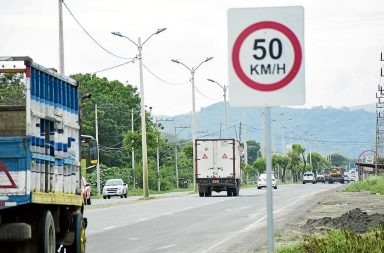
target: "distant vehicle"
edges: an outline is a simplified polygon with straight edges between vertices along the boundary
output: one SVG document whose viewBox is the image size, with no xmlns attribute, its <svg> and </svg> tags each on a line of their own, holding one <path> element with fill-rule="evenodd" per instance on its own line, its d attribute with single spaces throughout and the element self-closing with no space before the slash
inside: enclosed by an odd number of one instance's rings
<svg viewBox="0 0 384 253">
<path fill-rule="evenodd" d="M 108 180 L 107 180 L 103 188 L 103 199 L 107 199 L 106 198 L 110 199 L 111 196 L 120 196 L 122 199 L 123 197 L 127 198 L 128 192 L 128 187 L 126 183 L 124 183 L 122 179 L 110 179 Z"/>
<path fill-rule="evenodd" d="M 321 174 L 318 174 L 316 177 L 316 183 L 319 182 L 325 183 L 325 176 Z"/>
<path fill-rule="evenodd" d="M 330 170 L 329 176 L 326 176 L 326 183 L 327 181 L 330 185 L 331 184 L 335 182 L 338 182 L 342 184 L 344 184 L 344 169 L 341 167 L 331 167 Z"/>
<path fill-rule="evenodd" d="M 267 174 L 260 174 L 260 175 L 257 182 L 257 188 L 260 189 L 263 187 L 267 187 Z M 277 189 L 277 182 L 275 178 L 274 174 L 271 175 L 272 181 L 272 187 L 275 189 Z"/>
<path fill-rule="evenodd" d="M 351 181 L 355 182 L 358 181 L 358 172 L 354 170 L 350 170 L 349 173 L 349 179 L 350 183 Z"/>
<path fill-rule="evenodd" d="M 199 197 L 210 197 L 213 191 L 217 192 L 226 191 L 228 196 L 238 196 L 239 194 L 241 180 L 240 163 L 240 144 L 238 140 L 234 139 L 195 139 L 196 151 L 196 157 L 195 161 L 196 169 L 196 181 L 198 185 Z"/>
<path fill-rule="evenodd" d="M 344 182 L 349 183 L 350 182 L 349 173 L 350 172 L 345 171 L 347 172 L 344 172 L 343 178 L 344 176 Z"/>
<path fill-rule="evenodd" d="M 85 206 L 86 205 L 91 205 L 91 189 L 90 185 L 89 185 L 84 177 L 82 177 L 82 194 Z"/>
<path fill-rule="evenodd" d="M 314 173 L 312 172 L 305 172 L 303 176 L 303 184 L 310 183 L 314 184 L 316 183 L 316 179 Z"/>
</svg>

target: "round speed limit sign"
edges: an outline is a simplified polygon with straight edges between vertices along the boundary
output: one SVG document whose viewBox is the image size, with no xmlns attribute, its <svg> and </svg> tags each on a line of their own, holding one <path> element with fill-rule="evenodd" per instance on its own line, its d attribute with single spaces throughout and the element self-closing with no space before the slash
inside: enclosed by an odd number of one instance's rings
<svg viewBox="0 0 384 253">
<path fill-rule="evenodd" d="M 229 9 L 229 85 L 230 103 L 243 106 L 252 105 L 291 105 L 302 104 L 304 101 L 304 89 L 303 30 L 303 9 L 300 7 L 276 7 L 270 8 Z"/>
<path fill-rule="evenodd" d="M 287 27 L 280 23 L 268 21 L 256 23 L 248 27 L 240 34 L 235 42 L 232 53 L 232 60 L 235 72 L 242 81 L 251 88 L 262 91 L 271 91 L 279 89 L 290 83 L 297 74 L 302 62 L 302 51 L 299 41 L 294 33 Z"/>
</svg>

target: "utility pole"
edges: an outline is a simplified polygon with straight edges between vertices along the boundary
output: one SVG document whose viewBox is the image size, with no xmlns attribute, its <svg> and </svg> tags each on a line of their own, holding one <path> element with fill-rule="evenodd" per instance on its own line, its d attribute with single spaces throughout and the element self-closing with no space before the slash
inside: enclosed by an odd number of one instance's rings
<svg viewBox="0 0 384 253">
<path fill-rule="evenodd" d="M 64 50 L 63 31 L 63 23 L 62 4 L 62 0 L 58 0 L 59 19 L 59 72 L 62 76 L 63 75 L 65 74 L 64 63 Z"/>
<path fill-rule="evenodd" d="M 196 122 L 195 101 L 195 80 L 194 76 L 197 69 L 204 63 L 213 59 L 213 57 L 209 57 L 204 60 L 196 67 L 194 67 L 190 68 L 183 63 L 178 60 L 172 59 L 171 61 L 175 63 L 180 64 L 190 71 L 191 75 L 192 93 L 192 142 L 193 156 L 192 160 L 193 164 L 193 180 L 194 192 L 197 192 L 196 177 L 196 163 L 195 165 L 196 151 L 195 143 L 196 135 Z"/>
<path fill-rule="evenodd" d="M 244 151 L 243 149 L 244 155 L 244 163 L 246 167 L 248 165 L 248 161 L 247 140 L 247 121 L 245 108 L 243 108 L 243 114 L 244 130 L 244 142 L 243 140 L 244 146 Z M 248 172 L 246 175 L 246 181 L 248 185 L 249 180 L 248 176 Z"/>
<path fill-rule="evenodd" d="M 133 187 L 134 189 L 136 185 L 135 170 L 135 154 L 133 142 L 134 143 L 133 139 L 132 138 L 131 157 L 132 166 L 133 176 Z M 134 130 L 134 111 L 135 110 L 131 109 L 131 131 L 133 134 Z"/>
<path fill-rule="evenodd" d="M 99 152 L 99 146 L 98 123 L 98 116 L 97 105 L 98 104 L 94 103 L 95 111 L 95 123 L 96 137 L 97 147 L 98 145 L 97 154 L 97 162 L 96 166 L 97 182 L 97 191 L 99 195 L 101 193 L 100 180 L 100 169 Z"/>
<path fill-rule="evenodd" d="M 382 157 L 382 151 L 384 147 L 384 93 L 383 89 L 384 75 L 384 68 L 383 64 L 384 60 L 383 52 L 381 52 L 380 57 L 380 62 L 382 66 L 380 70 L 380 82 L 378 86 L 378 91 L 376 94 L 377 101 L 376 106 L 376 143 L 375 147 L 376 151 L 375 168 L 375 172 L 377 175 L 378 171 L 378 163 L 379 157 Z M 360 171 L 358 173 L 362 174 Z"/>
<path fill-rule="evenodd" d="M 141 37 L 138 37 L 138 41 L 137 43 L 132 40 L 128 37 L 124 35 L 119 32 L 112 32 L 113 35 L 125 38 L 132 43 L 137 47 L 138 51 L 137 59 L 139 60 L 139 66 L 140 88 L 140 106 L 141 124 L 142 156 L 143 190 L 143 198 L 145 199 L 149 197 L 148 176 L 148 156 L 147 152 L 146 119 L 146 115 L 144 97 L 143 69 L 142 54 L 143 45 L 154 35 L 158 34 L 166 30 L 166 28 L 161 28 L 154 33 L 149 36 L 144 42 L 141 41 Z"/>
</svg>

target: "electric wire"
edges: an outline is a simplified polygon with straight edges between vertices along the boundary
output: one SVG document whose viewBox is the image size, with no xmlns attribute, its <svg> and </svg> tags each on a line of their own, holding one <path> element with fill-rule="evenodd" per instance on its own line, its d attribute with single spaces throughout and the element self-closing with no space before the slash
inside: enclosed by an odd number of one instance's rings
<svg viewBox="0 0 384 253">
<path fill-rule="evenodd" d="M 107 68 L 93 72 L 92 74 L 95 74 L 109 70 L 120 67 L 121 66 L 126 65 L 130 63 L 134 63 L 134 62 L 136 58 L 136 57 L 131 60 L 127 62 L 123 63 Z"/>
<path fill-rule="evenodd" d="M 219 98 L 215 98 L 209 97 L 205 95 L 195 86 L 195 89 L 200 95 L 209 100 L 216 101 L 220 99 L 220 96 Z"/>
<path fill-rule="evenodd" d="M 97 41 L 92 36 L 77 19 L 69 8 L 64 1 L 65 0 L 62 0 L 62 2 L 65 7 L 69 13 L 80 27 L 88 36 L 91 40 L 95 42 L 99 47 L 108 53 L 118 58 L 123 59 L 134 59 L 132 58 L 128 58 L 117 55 L 108 50 L 104 47 Z"/>
<path fill-rule="evenodd" d="M 185 82 L 181 83 L 173 83 L 166 81 L 165 80 L 161 78 L 152 71 L 143 63 L 144 68 L 151 74 L 160 81 L 166 84 L 174 86 L 184 85 L 188 83 L 189 81 L 189 80 Z"/>
</svg>

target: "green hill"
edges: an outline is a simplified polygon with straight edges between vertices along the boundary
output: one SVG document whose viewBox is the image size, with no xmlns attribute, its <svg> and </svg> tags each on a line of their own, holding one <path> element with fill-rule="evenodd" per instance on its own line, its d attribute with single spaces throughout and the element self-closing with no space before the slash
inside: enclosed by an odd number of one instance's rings
<svg viewBox="0 0 384 253">
<path fill-rule="evenodd" d="M 300 143 L 309 150 L 319 152 L 324 155 L 337 152 L 351 158 L 357 158 L 360 153 L 365 150 L 374 148 L 375 144 L 376 115 L 374 111 L 364 110 L 373 106 L 365 106 L 360 109 L 358 107 L 337 109 L 333 108 L 314 107 L 309 109 L 303 108 L 276 107 L 272 109 L 271 114 L 273 137 L 273 149 L 277 152 L 281 153 L 284 146 L 294 143 Z M 247 139 L 262 142 L 262 132 L 263 127 L 262 108 L 255 107 L 251 107 L 243 109 L 228 106 L 228 129 L 229 137 L 244 140 L 246 135 Z M 197 138 L 215 138 L 224 137 L 224 104 L 221 102 L 201 109 L 197 114 Z M 175 126 L 178 139 L 191 139 L 191 129 L 180 128 L 178 127 L 191 126 L 191 114 L 184 114 L 173 117 L 173 121 L 162 122 L 165 132 L 175 134 Z M 244 117 L 244 110 L 246 117 Z"/>
</svg>

